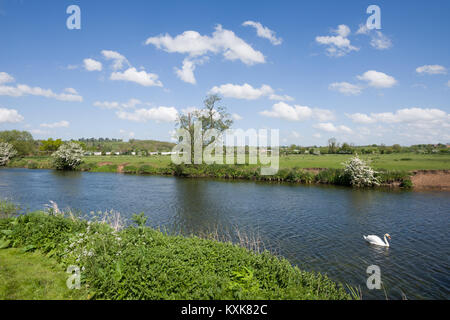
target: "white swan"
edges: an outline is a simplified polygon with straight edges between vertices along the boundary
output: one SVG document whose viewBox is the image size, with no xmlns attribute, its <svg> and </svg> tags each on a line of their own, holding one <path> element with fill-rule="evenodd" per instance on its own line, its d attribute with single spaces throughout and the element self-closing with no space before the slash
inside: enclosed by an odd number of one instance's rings
<svg viewBox="0 0 450 320">
<path fill-rule="evenodd" d="M 387 236 L 390 240 L 391 238 L 390 236 L 387 232 L 384 236 L 384 243 L 381 238 L 375 235 L 366 235 L 368 236 L 363 235 L 363 238 L 368 242 L 371 244 L 382 246 L 389 247 L 389 244 L 386 238 Z"/>
</svg>

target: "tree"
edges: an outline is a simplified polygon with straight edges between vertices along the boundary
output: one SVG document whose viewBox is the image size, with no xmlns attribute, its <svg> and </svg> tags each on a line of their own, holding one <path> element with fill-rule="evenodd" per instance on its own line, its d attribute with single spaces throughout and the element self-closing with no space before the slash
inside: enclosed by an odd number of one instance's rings
<svg viewBox="0 0 450 320">
<path fill-rule="evenodd" d="M 21 156 L 29 155 L 33 153 L 36 147 L 36 144 L 32 136 L 29 132 L 25 131 L 12 130 L 10 131 L 0 131 L 0 142 L 4 142 L 9 143 L 16 149 L 18 155 Z"/>
<path fill-rule="evenodd" d="M 40 151 L 52 152 L 56 151 L 62 144 L 63 143 L 61 139 L 58 139 L 54 140 L 51 138 L 47 139 L 49 140 L 45 140 L 41 141 Z"/>
<path fill-rule="evenodd" d="M 328 140 L 328 153 L 333 154 L 337 152 L 339 146 L 336 139 L 333 137 Z"/>
<path fill-rule="evenodd" d="M 342 153 L 349 154 L 353 153 L 353 149 L 348 143 L 344 142 L 341 147 L 339 152 Z"/>
<path fill-rule="evenodd" d="M 402 149 L 400 145 L 399 144 L 395 144 L 392 146 L 393 152 L 398 153 L 400 153 Z"/>
<path fill-rule="evenodd" d="M 0 142 L 0 166 L 3 166 L 7 164 L 11 158 L 13 158 L 16 154 L 17 156 L 17 152 L 11 143 Z"/>
<path fill-rule="evenodd" d="M 220 134 L 231 127 L 233 123 L 233 121 L 227 112 L 225 107 L 216 105 L 222 100 L 219 96 L 215 94 L 207 96 L 207 97 L 204 101 L 204 108 L 199 110 L 195 110 L 186 114 L 179 115 L 176 125 L 178 128 L 187 130 L 189 132 L 191 139 L 191 159 L 194 159 L 194 138 L 195 134 L 194 127 L 195 122 L 199 121 L 202 125 L 202 136 L 209 129 L 216 129 Z M 213 138 L 208 141 L 203 141 L 203 148 L 204 148 L 212 143 L 216 140 Z"/>
<path fill-rule="evenodd" d="M 345 167 L 344 170 L 344 174 L 349 178 L 351 185 L 358 187 L 363 187 L 378 186 L 379 182 L 377 177 L 375 177 L 376 172 L 362 160 L 356 155 L 356 156 L 343 163 Z"/>
<path fill-rule="evenodd" d="M 65 143 L 60 146 L 57 151 L 52 154 L 54 164 L 57 170 L 71 170 L 75 169 L 80 165 L 82 161 L 83 151 L 82 147 L 76 142 L 71 141 L 66 143 Z"/>
</svg>

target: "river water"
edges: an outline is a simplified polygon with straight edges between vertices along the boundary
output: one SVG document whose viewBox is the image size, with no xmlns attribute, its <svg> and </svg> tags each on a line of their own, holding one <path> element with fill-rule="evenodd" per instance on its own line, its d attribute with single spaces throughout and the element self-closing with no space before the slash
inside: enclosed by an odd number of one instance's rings
<svg viewBox="0 0 450 320">
<path fill-rule="evenodd" d="M 346 187 L 316 186 L 211 180 L 101 173 L 61 172 L 49 170 L 0 169 L 0 198 L 7 198 L 30 210 L 42 209 L 52 199 L 62 208 L 72 208 L 85 212 L 114 209 L 129 218 L 134 213 L 146 212 L 150 226 L 163 228 L 171 232 L 181 232 L 185 234 L 203 234 L 216 231 L 220 235 L 235 235 L 235 230 L 262 241 L 265 247 L 286 258 L 292 263 L 305 270 L 325 273 L 332 279 L 360 288 L 364 299 L 400 299 L 405 296 L 409 299 L 450 299 L 450 222 L 450 193 L 441 191 L 414 192 L 381 190 L 354 190 Z M 369 290 L 366 285 L 367 275 L 366 270 L 369 265 L 376 265 L 380 267 L 383 286 L 381 290 Z M 363 239 L 363 234 L 375 234 L 381 236 L 388 232 L 392 237 L 390 248 L 367 245 Z"/>
</svg>

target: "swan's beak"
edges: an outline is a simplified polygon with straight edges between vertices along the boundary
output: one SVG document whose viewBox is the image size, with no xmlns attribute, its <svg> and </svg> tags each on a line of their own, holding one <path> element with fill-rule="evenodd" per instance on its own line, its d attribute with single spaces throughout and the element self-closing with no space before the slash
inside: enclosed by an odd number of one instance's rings
<svg viewBox="0 0 450 320">
<path fill-rule="evenodd" d="M 389 236 L 388 237 L 391 241 L 391 237 Z"/>
</svg>

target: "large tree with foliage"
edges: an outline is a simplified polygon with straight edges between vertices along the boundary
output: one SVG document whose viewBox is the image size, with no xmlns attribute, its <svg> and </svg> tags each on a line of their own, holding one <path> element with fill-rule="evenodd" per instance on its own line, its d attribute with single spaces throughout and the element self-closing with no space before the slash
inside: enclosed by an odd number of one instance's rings
<svg viewBox="0 0 450 320">
<path fill-rule="evenodd" d="M 177 127 L 188 131 L 191 138 L 191 159 L 194 159 L 194 125 L 198 120 L 202 125 L 202 137 L 208 129 L 215 129 L 221 133 L 228 129 L 232 126 L 233 122 L 225 107 L 218 103 L 222 100 L 217 94 L 208 95 L 204 102 L 204 108 L 183 114 L 179 115 L 177 122 Z M 203 148 L 214 142 L 214 138 L 207 141 L 203 141 Z"/>
<path fill-rule="evenodd" d="M 56 151 L 63 143 L 61 139 L 58 139 L 54 140 L 51 138 L 47 139 L 49 140 L 45 140 L 41 141 L 40 151 L 52 152 Z"/>
<path fill-rule="evenodd" d="M 0 131 L 0 142 L 4 142 L 9 143 L 16 149 L 19 156 L 24 156 L 33 154 L 36 149 L 36 143 L 33 138 L 33 137 L 29 132 L 25 131 L 12 130 L 10 131 Z"/>
</svg>

